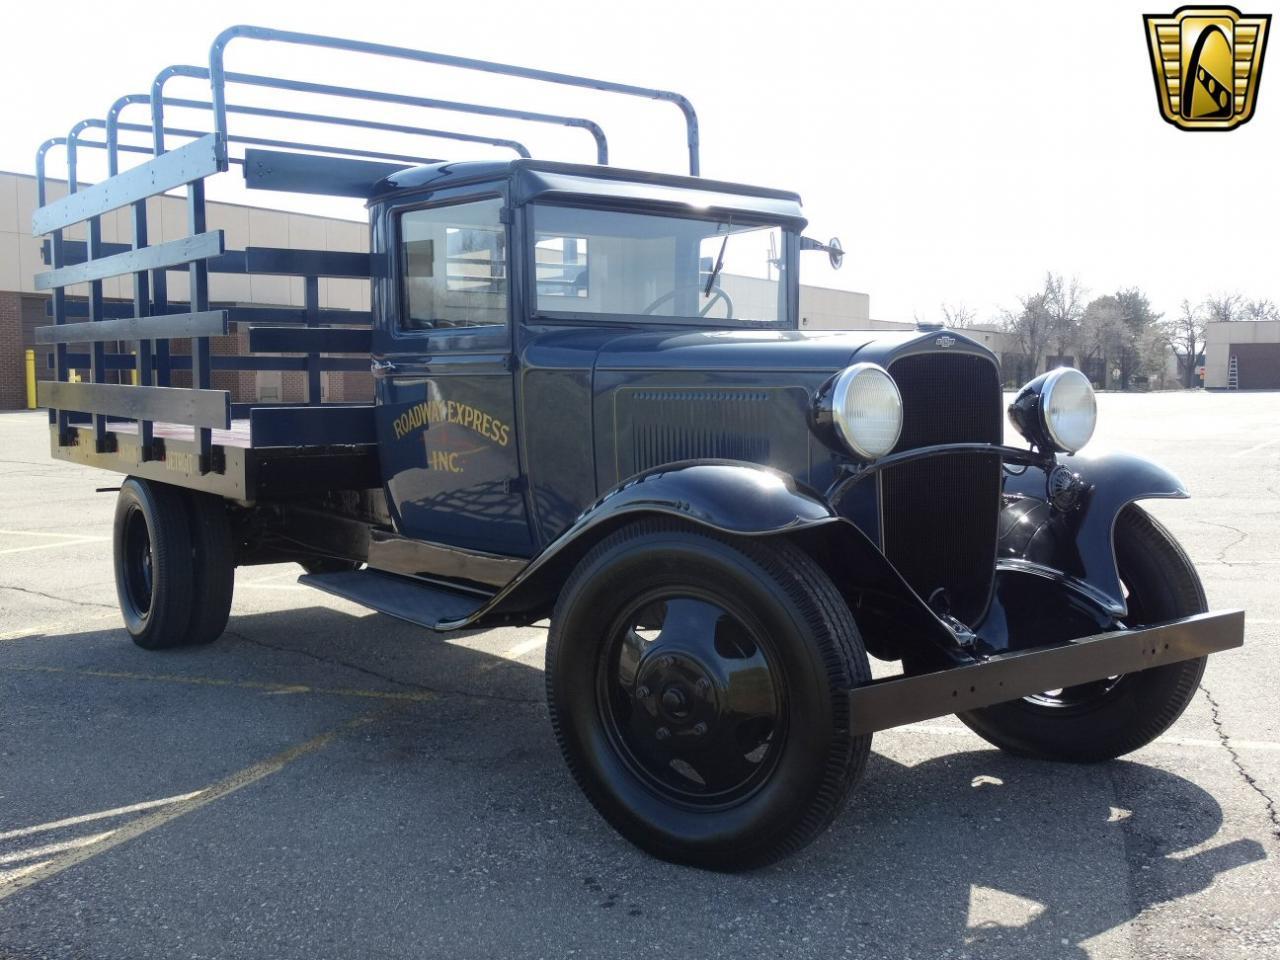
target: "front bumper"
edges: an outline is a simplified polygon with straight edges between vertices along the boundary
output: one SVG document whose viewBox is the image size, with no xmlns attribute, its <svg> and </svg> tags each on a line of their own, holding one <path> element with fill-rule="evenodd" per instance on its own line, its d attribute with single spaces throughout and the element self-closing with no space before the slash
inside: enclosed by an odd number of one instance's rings
<svg viewBox="0 0 1280 960">
<path fill-rule="evenodd" d="M 1230 610 L 1201 614 L 1149 628 L 1101 633 L 1058 645 L 1026 649 L 993 656 L 985 660 L 912 677 L 892 677 L 874 681 L 849 691 L 852 732 L 862 734 L 987 706 L 1043 692 L 1182 661 L 1242 646 L 1244 634 L 1244 610 Z"/>
</svg>

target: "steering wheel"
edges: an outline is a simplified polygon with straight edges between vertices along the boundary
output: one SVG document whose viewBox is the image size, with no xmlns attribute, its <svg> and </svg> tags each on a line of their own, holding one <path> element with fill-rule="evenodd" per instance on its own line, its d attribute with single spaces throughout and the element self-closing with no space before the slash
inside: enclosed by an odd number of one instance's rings
<svg viewBox="0 0 1280 960">
<path fill-rule="evenodd" d="M 701 283 L 681 285 L 658 297 L 642 310 L 642 315 L 650 315 L 662 304 L 675 298 L 678 294 L 690 290 L 695 290 L 701 295 L 705 289 Z M 727 312 L 725 319 L 733 318 L 733 302 L 727 293 L 720 287 L 714 287 L 712 293 L 708 295 L 708 303 L 698 311 L 698 317 L 705 317 L 715 304 L 722 299 L 725 303 Z"/>
</svg>

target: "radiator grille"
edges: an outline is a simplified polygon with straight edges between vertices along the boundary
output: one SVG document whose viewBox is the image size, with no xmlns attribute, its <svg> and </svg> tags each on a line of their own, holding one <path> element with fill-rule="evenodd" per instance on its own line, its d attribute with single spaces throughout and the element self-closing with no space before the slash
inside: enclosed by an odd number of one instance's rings
<svg viewBox="0 0 1280 960">
<path fill-rule="evenodd" d="M 998 455 L 966 454 L 936 457 L 887 469 L 881 475 L 882 534 L 885 553 L 913 588 L 926 600 L 938 587 L 948 590 L 953 615 L 970 625 L 985 611 L 993 579 L 1002 470 Z M 986 357 L 965 354 L 933 353 L 907 356 L 888 366 L 904 400 L 903 432 L 895 452 L 941 443 L 1002 441 L 1002 395 L 997 367 Z"/>
</svg>

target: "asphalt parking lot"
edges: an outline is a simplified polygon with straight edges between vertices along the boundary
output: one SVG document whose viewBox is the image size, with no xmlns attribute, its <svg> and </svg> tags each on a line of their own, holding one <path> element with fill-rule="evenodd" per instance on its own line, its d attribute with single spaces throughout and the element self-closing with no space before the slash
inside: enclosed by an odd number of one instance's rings
<svg viewBox="0 0 1280 960">
<path fill-rule="evenodd" d="M 1123 447 L 1156 459 L 1184 477 L 1195 499 L 1151 506 L 1198 562 L 1212 606 L 1248 608 L 1246 648 L 1212 658 L 1199 696 L 1168 736 L 1122 761 L 1089 768 L 1007 759 L 949 718 L 877 735 L 866 779 L 832 829 L 797 857 L 750 875 L 717 875 L 654 862 L 621 840 L 594 813 L 566 775 L 548 726 L 542 688 L 543 628 L 498 630 L 444 639 L 297 585 L 294 566 L 241 569 L 229 633 L 209 649 L 146 654 L 118 626 L 109 547 L 113 476 L 51 460 L 43 414 L 0 414 L 0 958 L 587 957 L 1280 958 L 1280 394 L 1102 395 L 1097 445 Z"/>
</svg>

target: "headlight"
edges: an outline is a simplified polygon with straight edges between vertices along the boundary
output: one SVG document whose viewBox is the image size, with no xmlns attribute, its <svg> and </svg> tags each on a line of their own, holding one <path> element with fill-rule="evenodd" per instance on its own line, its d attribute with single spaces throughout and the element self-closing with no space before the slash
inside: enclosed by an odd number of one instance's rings
<svg viewBox="0 0 1280 960">
<path fill-rule="evenodd" d="M 1037 377 L 1022 388 L 1009 408 L 1010 420 L 1021 435 L 1041 450 L 1051 449 L 1073 454 L 1087 444 L 1095 429 L 1097 416 L 1096 399 L 1091 383 L 1078 369 L 1062 367 Z"/>
<path fill-rule="evenodd" d="M 902 401 L 895 382 L 883 368 L 873 363 L 858 363 L 840 372 L 820 400 L 820 420 L 829 417 L 831 429 L 839 440 L 855 455 L 864 460 L 872 460 L 887 454 L 897 445 L 902 426 Z"/>
</svg>

